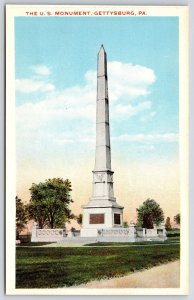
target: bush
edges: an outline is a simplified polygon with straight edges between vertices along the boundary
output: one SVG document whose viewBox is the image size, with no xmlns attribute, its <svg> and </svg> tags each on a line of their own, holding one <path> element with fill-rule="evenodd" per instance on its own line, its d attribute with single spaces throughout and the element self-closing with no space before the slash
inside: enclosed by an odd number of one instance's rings
<svg viewBox="0 0 194 300">
<path fill-rule="evenodd" d="M 166 231 L 167 238 L 168 237 L 176 237 L 180 236 L 180 230 L 178 229 L 170 229 Z"/>
<path fill-rule="evenodd" d="M 31 234 L 27 234 L 25 235 L 19 235 L 19 239 L 21 242 L 21 244 L 26 243 L 32 242 L 31 241 Z"/>
<path fill-rule="evenodd" d="M 180 232 L 173 233 L 167 232 L 166 236 L 167 234 L 167 237 L 176 237 L 180 236 Z"/>
</svg>

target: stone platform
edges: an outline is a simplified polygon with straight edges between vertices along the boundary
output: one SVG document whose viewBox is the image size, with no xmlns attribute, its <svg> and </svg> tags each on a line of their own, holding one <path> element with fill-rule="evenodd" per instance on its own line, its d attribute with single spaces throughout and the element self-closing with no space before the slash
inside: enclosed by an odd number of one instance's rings
<svg viewBox="0 0 194 300">
<path fill-rule="evenodd" d="M 158 241 L 156 242 L 160 241 L 162 242 L 166 240 L 168 238 L 164 237 L 155 237 L 151 238 L 143 237 L 145 238 L 131 237 L 105 237 L 100 236 L 96 237 L 73 237 L 69 238 L 67 237 L 62 240 L 57 242 L 57 243 L 76 244 L 89 244 L 101 242 L 123 242 L 128 242 L 133 244 L 135 242 L 143 242 L 150 241 L 148 242 Z"/>
</svg>

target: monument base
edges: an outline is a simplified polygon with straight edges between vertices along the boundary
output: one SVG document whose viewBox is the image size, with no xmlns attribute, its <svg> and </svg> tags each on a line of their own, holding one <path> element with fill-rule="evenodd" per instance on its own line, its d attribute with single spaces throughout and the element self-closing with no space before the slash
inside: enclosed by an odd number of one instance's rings
<svg viewBox="0 0 194 300">
<path fill-rule="evenodd" d="M 106 200 L 101 200 L 95 201 L 97 200 L 93 200 L 88 203 L 88 205 L 83 206 L 83 222 L 81 232 L 81 237 L 95 237 L 101 235 L 101 230 L 110 229 L 122 228 L 123 226 L 123 207 L 117 204 L 116 201 Z"/>
<path fill-rule="evenodd" d="M 80 232 L 80 236 L 83 237 L 97 237 L 98 235 L 98 229 L 94 228 L 82 228 Z"/>
<path fill-rule="evenodd" d="M 98 237 L 100 241 L 135 241 L 136 232 L 135 231 L 135 226 L 133 225 L 128 228 L 122 228 L 124 227 L 116 228 L 98 228 L 100 229 L 93 228 L 95 229 L 87 228 L 82 228 L 80 234 L 81 237 Z"/>
</svg>

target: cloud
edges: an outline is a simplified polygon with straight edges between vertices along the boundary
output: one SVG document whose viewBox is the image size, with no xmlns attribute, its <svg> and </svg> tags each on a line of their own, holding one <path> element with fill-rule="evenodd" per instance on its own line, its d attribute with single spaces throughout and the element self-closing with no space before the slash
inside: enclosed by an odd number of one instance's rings
<svg viewBox="0 0 194 300">
<path fill-rule="evenodd" d="M 145 96 L 149 94 L 149 86 L 156 81 L 156 77 L 153 70 L 149 68 L 139 65 L 125 64 L 117 61 L 113 61 L 108 64 L 109 75 L 110 79 L 109 88 L 110 92 L 110 96 L 112 100 L 118 100 L 119 98 L 124 96 L 130 99 L 136 98 L 140 96 Z"/>
<path fill-rule="evenodd" d="M 145 101 L 140 103 L 136 105 L 127 104 L 129 105 L 123 105 L 119 104 L 115 106 L 114 111 L 114 113 L 119 115 L 124 118 L 129 118 L 136 115 L 141 112 L 143 111 L 150 110 L 150 109 L 152 105 L 151 101 Z"/>
<path fill-rule="evenodd" d="M 39 75 L 46 76 L 50 75 L 51 73 L 51 72 L 50 68 L 45 65 L 33 65 L 35 66 L 31 66 L 31 68 L 34 72 L 35 73 Z"/>
<path fill-rule="evenodd" d="M 30 67 L 30 69 L 36 74 L 34 75 L 39 75 L 39 76 L 35 76 L 28 78 L 26 78 L 16 79 L 15 84 L 16 91 L 23 93 L 27 93 L 44 92 L 50 92 L 55 90 L 55 86 L 51 83 L 39 77 L 51 75 L 51 73 L 50 69 L 45 65 L 35 65 Z"/>
<path fill-rule="evenodd" d="M 53 84 L 44 82 L 45 81 L 40 81 L 33 79 L 16 79 L 15 84 L 16 91 L 23 93 L 43 92 L 50 92 L 54 90 L 55 90 L 55 86 Z"/>
<path fill-rule="evenodd" d="M 23 101 L 21 105 L 16 108 L 17 128 L 18 143 L 19 147 L 23 147 L 24 143 L 29 144 L 32 139 L 41 144 L 43 140 L 47 139 L 51 141 L 53 145 L 65 145 L 75 143 L 94 143 L 95 137 L 96 99 L 96 71 L 90 70 L 85 73 L 85 83 L 82 85 L 77 85 L 58 91 L 54 85 L 43 80 L 31 79 L 16 79 L 16 90 L 24 93 L 49 92 L 43 98 L 41 94 L 40 101 L 36 93 L 36 102 Z M 149 114 L 152 107 L 152 102 L 145 97 L 150 93 L 149 89 L 156 79 L 154 71 L 146 67 L 118 62 L 113 61 L 108 64 L 109 76 L 109 94 L 111 114 L 111 122 L 121 122 L 125 119 L 126 123 L 130 118 L 144 114 Z M 48 70 L 43 71 L 35 65 L 33 69 L 45 75 Z M 87 128 L 91 128 L 91 131 L 87 132 Z"/>
<path fill-rule="evenodd" d="M 153 144 L 160 143 L 171 143 L 178 142 L 179 135 L 176 133 L 154 133 L 152 134 L 125 134 L 115 137 L 112 138 L 113 140 L 118 141 L 127 142 L 150 143 L 155 143 Z"/>
<path fill-rule="evenodd" d="M 142 96 L 146 96 L 150 93 L 149 89 L 150 85 L 156 81 L 156 77 L 153 70 L 144 66 L 130 64 L 126 64 L 121 62 L 116 61 L 108 62 L 108 69 L 109 97 L 112 101 L 116 101 L 121 98 L 125 97 L 128 101 L 136 98 Z M 96 83 L 96 71 L 90 71 L 85 74 L 85 78 L 87 82 L 94 86 Z"/>
<path fill-rule="evenodd" d="M 65 137 L 61 137 L 59 134 L 58 138 L 56 138 L 54 139 L 54 143 L 58 144 L 56 145 L 74 144 L 81 143 L 85 143 L 94 145 L 95 143 L 95 139 L 94 134 L 92 138 L 92 136 L 87 136 L 87 134 L 85 133 L 81 136 L 83 137 L 77 137 L 75 133 L 75 138 L 73 139 L 74 138 L 70 138 L 63 136 Z"/>
<path fill-rule="evenodd" d="M 141 144 L 139 147 L 143 150 L 154 150 L 155 148 L 153 144 L 164 143 L 174 143 L 178 142 L 179 135 L 176 133 L 156 133 L 152 134 L 125 134 L 118 136 L 114 136 L 110 139 L 114 142 L 124 142 L 136 144 Z M 58 136 L 58 138 L 54 139 L 54 143 L 55 142 L 59 145 L 69 144 L 76 143 L 88 143 L 95 144 L 95 136 L 93 136 L 89 132 L 89 135 L 85 133 L 80 136 L 80 135 L 75 134 L 74 139 L 70 138 L 69 134 L 63 134 Z"/>
<path fill-rule="evenodd" d="M 155 150 L 155 146 L 153 145 L 148 145 L 150 144 L 146 145 L 141 145 L 139 146 L 139 150 L 146 151 L 154 151 Z"/>
<path fill-rule="evenodd" d="M 152 111 L 140 117 L 140 121 L 144 123 L 150 120 L 154 117 L 155 117 L 156 113 L 155 111 Z"/>
</svg>

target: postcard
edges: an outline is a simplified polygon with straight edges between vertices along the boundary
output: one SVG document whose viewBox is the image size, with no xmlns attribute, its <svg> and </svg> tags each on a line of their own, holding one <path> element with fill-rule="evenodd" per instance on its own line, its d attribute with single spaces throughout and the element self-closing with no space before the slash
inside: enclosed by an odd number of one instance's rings
<svg viewBox="0 0 194 300">
<path fill-rule="evenodd" d="M 188 6 L 148 6 L 48 5 L 6 5 L 6 294 L 12 295 L 188 295 L 189 270 L 188 244 L 188 105 Z"/>
</svg>

